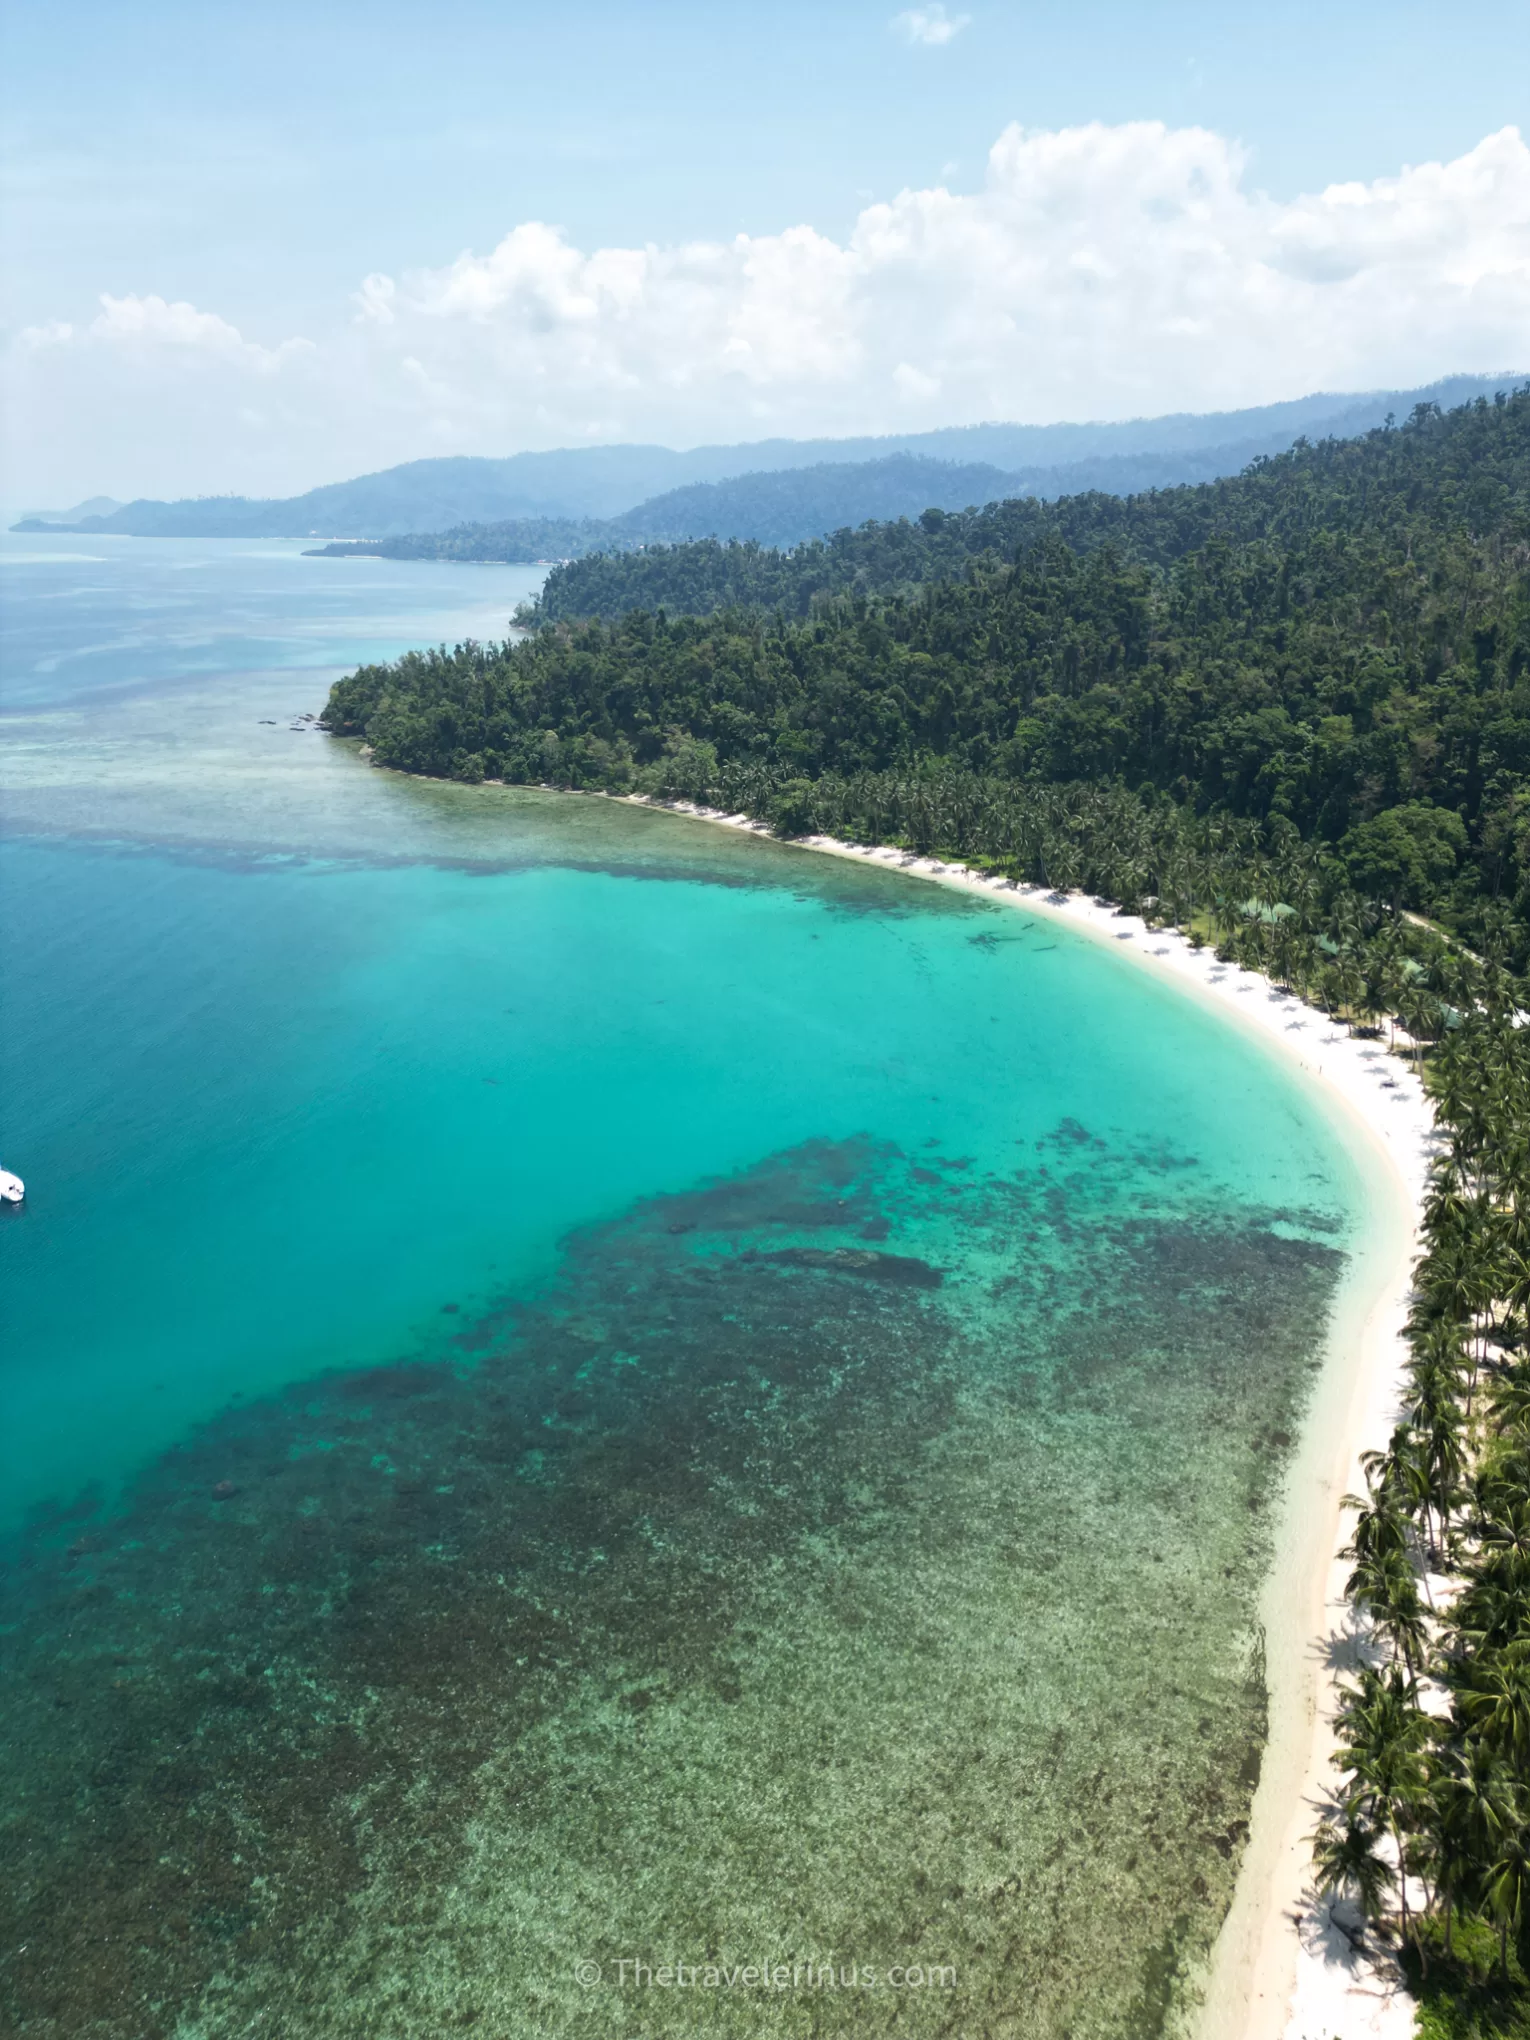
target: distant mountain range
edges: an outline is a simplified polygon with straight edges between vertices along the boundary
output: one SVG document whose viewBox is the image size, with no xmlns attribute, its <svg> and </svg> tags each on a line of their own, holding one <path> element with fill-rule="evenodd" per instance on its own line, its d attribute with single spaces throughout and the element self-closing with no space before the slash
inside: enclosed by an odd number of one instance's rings
<svg viewBox="0 0 1530 2040">
<path fill-rule="evenodd" d="M 23 513 L 22 520 L 13 529 L 72 528 L 89 518 L 103 519 L 127 507 L 114 499 L 104 496 L 97 496 L 88 499 L 67 510 L 55 512 L 33 511 Z"/>
<path fill-rule="evenodd" d="M 1023 474 L 1010 474 L 987 464 L 961 464 L 897 453 L 877 461 L 852 464 L 832 463 L 744 474 L 719 483 L 696 483 L 658 495 L 612 519 L 522 519 L 461 525 L 445 532 L 423 532 L 389 539 L 333 542 L 315 551 L 319 554 L 514 562 L 577 558 L 594 551 L 616 550 L 719 534 L 786 547 L 827 531 L 868 521 L 915 517 L 928 508 L 954 509 L 1033 492 Z"/>
<path fill-rule="evenodd" d="M 1257 456 L 1282 451 L 1298 438 L 1349 437 L 1428 401 L 1448 408 L 1514 385 L 1521 377 L 1456 376 L 1418 390 L 1313 396 L 1256 409 L 1100 424 L 983 425 L 877 438 L 760 442 L 679 452 L 656 446 L 613 446 L 518 454 L 501 460 L 463 456 L 417 461 L 281 501 L 223 497 L 113 504 L 98 498 L 69 512 L 25 517 L 12 529 L 128 536 L 317 538 L 399 542 L 405 556 L 524 558 L 567 557 L 599 546 L 714 535 L 785 545 L 843 525 L 1025 494 L 1049 498 L 1097 489 L 1120 495 L 1237 473 Z M 471 550 L 468 526 L 493 527 L 498 551 Z"/>
</svg>

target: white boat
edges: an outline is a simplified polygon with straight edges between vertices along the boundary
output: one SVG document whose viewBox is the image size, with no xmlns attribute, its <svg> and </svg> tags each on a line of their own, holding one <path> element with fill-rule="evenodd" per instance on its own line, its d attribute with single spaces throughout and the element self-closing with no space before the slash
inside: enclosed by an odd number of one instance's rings
<svg viewBox="0 0 1530 2040">
<path fill-rule="evenodd" d="M 21 1178 L 9 1171 L 0 1168 L 0 1201 L 16 1204 L 22 1203 L 25 1195 L 25 1187 Z"/>
</svg>

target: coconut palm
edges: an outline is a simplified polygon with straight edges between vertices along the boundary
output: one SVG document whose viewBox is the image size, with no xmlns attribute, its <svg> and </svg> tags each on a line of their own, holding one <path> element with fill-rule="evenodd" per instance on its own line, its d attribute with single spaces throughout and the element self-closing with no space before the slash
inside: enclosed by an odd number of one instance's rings
<svg viewBox="0 0 1530 2040">
<path fill-rule="evenodd" d="M 1378 1917 L 1396 1880 L 1394 1869 L 1377 1853 L 1377 1832 L 1355 1816 L 1343 1814 L 1338 1821 L 1323 1820 L 1312 1839 L 1315 1882 L 1318 1892 L 1330 1900 L 1330 1919 L 1334 1901 L 1352 1896 L 1367 1917 Z"/>
<path fill-rule="evenodd" d="M 1530 1839 L 1522 1823 L 1517 1821 L 1502 1837 L 1492 1860 L 1486 1868 L 1484 1888 L 1489 1911 L 1499 1927 L 1499 1960 L 1503 1975 L 1508 1976 L 1507 1938 L 1511 1928 L 1518 1933 L 1524 1914 L 1526 1900 L 1530 1893 Z"/>
<path fill-rule="evenodd" d="M 1351 1799 L 1355 1809 L 1391 1833 L 1399 1867 L 1397 1884 L 1404 1940 L 1409 1937 L 1410 1917 L 1407 1884 L 1408 1836 L 1421 1820 L 1427 1803 L 1428 1775 L 1423 1753 L 1429 1740 L 1429 1724 L 1396 1665 L 1381 1671 L 1363 1667 L 1355 1686 L 1341 1689 L 1339 1728 L 1341 1751 L 1334 1761 L 1351 1777 Z"/>
<path fill-rule="evenodd" d="M 1415 1693 L 1429 1635 L 1416 1576 L 1406 1551 L 1393 1549 L 1360 1558 L 1346 1584 L 1347 1596 L 1368 1613 L 1377 1630 L 1402 1657 Z"/>
<path fill-rule="evenodd" d="M 1510 1769 L 1511 1775 L 1524 1776 L 1530 1755 L 1530 1639 L 1522 1637 L 1472 1659 L 1461 1669 L 1454 1695 L 1457 1710 L 1485 1747 Z"/>
<path fill-rule="evenodd" d="M 1456 1900 L 1473 1885 L 1481 1864 L 1492 1860 L 1517 1817 L 1515 1788 L 1495 1757 L 1478 1739 L 1468 1739 L 1459 1745 L 1446 1746 L 1429 1782 L 1434 1817 L 1432 1823 L 1438 1846 L 1438 1897 L 1444 1919 L 1446 1955 L 1451 1953 Z"/>
<path fill-rule="evenodd" d="M 1365 978 L 1353 956 L 1343 952 L 1330 974 L 1339 1007 L 1348 1011 L 1350 1032 L 1353 1034 L 1366 993 Z"/>
</svg>

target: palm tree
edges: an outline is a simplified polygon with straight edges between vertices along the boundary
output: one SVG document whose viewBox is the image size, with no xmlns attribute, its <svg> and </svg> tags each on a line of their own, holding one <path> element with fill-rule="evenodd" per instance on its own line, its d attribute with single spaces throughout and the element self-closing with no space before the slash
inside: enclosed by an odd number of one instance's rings
<svg viewBox="0 0 1530 2040">
<path fill-rule="evenodd" d="M 1484 1745 L 1510 1766 L 1514 1774 L 1523 1776 L 1530 1751 L 1530 1639 L 1521 1637 L 1499 1648 L 1482 1652 L 1463 1668 L 1454 1692 L 1457 1708 Z"/>
<path fill-rule="evenodd" d="M 1368 1612 L 1377 1629 L 1403 1658 L 1415 1694 L 1429 1636 L 1416 1576 L 1405 1551 L 1394 1549 L 1360 1558 L 1346 1585 L 1347 1596 Z"/>
<path fill-rule="evenodd" d="M 1428 1772 L 1422 1755 L 1429 1736 L 1429 1720 L 1418 1708 L 1396 1665 L 1381 1672 L 1363 1667 L 1356 1686 L 1342 1689 L 1339 1720 L 1341 1753 L 1335 1762 L 1353 1777 L 1352 1799 L 1356 1808 L 1390 1831 L 1397 1856 L 1402 1931 L 1405 1942 L 1411 1930 L 1406 1872 L 1408 1863 L 1407 1835 L 1420 1824 L 1427 1800 Z"/>
<path fill-rule="evenodd" d="M 1439 1897 L 1445 1924 L 1445 1953 L 1451 1955 L 1456 1898 L 1482 1864 L 1492 1859 L 1515 1817 L 1514 1789 L 1491 1753 L 1474 1737 L 1461 1746 L 1447 1747 L 1435 1769 L 1430 1788 L 1439 1850 Z"/>
<path fill-rule="evenodd" d="M 1343 1897 L 1352 1895 L 1367 1918 L 1378 1917 L 1388 1894 L 1397 1881 L 1395 1872 L 1376 1851 L 1377 1833 L 1348 1811 L 1338 1824 L 1324 1818 L 1312 1838 L 1316 1890 L 1330 1901 L 1329 1916 L 1333 1917 L 1333 1903 Z"/>
<path fill-rule="evenodd" d="M 1365 979 L 1354 958 L 1342 953 L 1331 974 L 1339 1006 L 1348 1009 L 1350 1033 L 1354 1033 L 1359 1007 L 1366 993 Z"/>
<path fill-rule="evenodd" d="M 1457 1654 L 1463 1656 L 1470 1647 L 1484 1652 L 1497 1647 L 1518 1633 L 1524 1618 L 1524 1593 L 1522 1585 L 1488 1575 L 1474 1580 L 1456 1601 L 1452 1610 L 1452 1626 Z"/>
<path fill-rule="evenodd" d="M 1390 1452 L 1368 1452 L 1362 1456 L 1361 1464 L 1367 1486 L 1366 1496 L 1344 1495 L 1341 1507 L 1356 1511 L 1356 1520 L 1351 1542 L 1343 1554 L 1364 1561 L 1376 1560 L 1395 1552 L 1405 1552 L 1407 1545 L 1407 1525 L 1398 1504 L 1398 1491 L 1392 1479 L 1392 1466 Z"/>
<path fill-rule="evenodd" d="M 1434 1414 L 1422 1439 L 1422 1456 L 1428 1480 L 1428 1501 L 1433 1510 L 1436 1529 L 1432 1542 L 1441 1553 L 1445 1553 L 1451 1538 L 1450 1520 L 1460 1492 L 1466 1464 L 1466 1455 L 1459 1409 L 1446 1401 Z"/>
<path fill-rule="evenodd" d="M 1499 1926 L 1499 1960 L 1504 1976 L 1508 1976 L 1507 1937 L 1511 1926 L 1518 1932 L 1523 1916 L 1526 1896 L 1530 1889 L 1530 1840 L 1522 1823 L 1517 1821 L 1503 1836 L 1498 1849 L 1486 1872 L 1485 1893 L 1490 1911 Z"/>
<path fill-rule="evenodd" d="M 1489 1396 L 1491 1419 L 1494 1429 L 1500 1436 L 1512 1430 L 1530 1431 L 1530 1363 L 1521 1361 L 1506 1370 L 1493 1384 Z"/>
</svg>

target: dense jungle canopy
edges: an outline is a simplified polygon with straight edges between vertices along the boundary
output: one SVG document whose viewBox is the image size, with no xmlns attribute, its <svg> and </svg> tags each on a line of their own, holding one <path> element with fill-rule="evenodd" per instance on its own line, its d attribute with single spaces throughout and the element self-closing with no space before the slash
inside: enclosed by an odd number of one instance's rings
<svg viewBox="0 0 1530 2040">
<path fill-rule="evenodd" d="M 1131 498 L 1094 495 L 866 526 L 790 552 L 706 543 L 578 561 L 551 576 L 534 631 L 523 642 L 441 648 L 361 670 L 335 685 L 323 720 L 333 732 L 365 736 L 376 762 L 432 775 L 704 795 L 723 772 L 778 793 L 826 778 L 961 772 L 1012 787 L 1108 782 L 1183 811 L 1284 823 L 1326 850 L 1356 892 L 1472 930 L 1494 900 L 1530 917 L 1530 387 L 1445 414 L 1423 406 L 1404 424 L 1263 459 L 1238 478 Z"/>
</svg>

